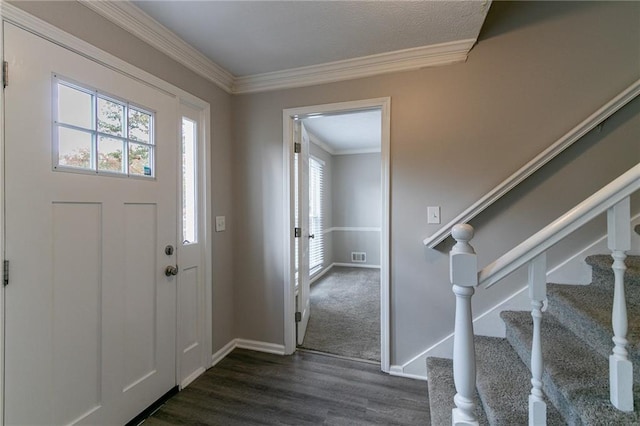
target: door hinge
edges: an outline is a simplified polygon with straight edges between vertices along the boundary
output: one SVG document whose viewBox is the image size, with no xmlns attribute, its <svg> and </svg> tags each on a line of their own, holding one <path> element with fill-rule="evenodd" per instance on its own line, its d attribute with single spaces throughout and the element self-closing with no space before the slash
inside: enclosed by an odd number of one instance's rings
<svg viewBox="0 0 640 426">
<path fill-rule="evenodd" d="M 301 236 L 301 228 L 296 227 L 295 229 L 294 227 L 294 237 L 296 238 L 300 238 Z"/>
<path fill-rule="evenodd" d="M 302 316 L 301 312 L 296 312 L 295 315 L 295 322 L 301 322 L 302 318 Z"/>
<path fill-rule="evenodd" d="M 295 144 L 294 142 L 294 153 L 301 153 L 301 144 L 296 142 Z"/>
<path fill-rule="evenodd" d="M 3 64 L 2 74 L 3 88 L 5 88 L 8 86 L 9 82 L 9 65 L 7 61 L 4 61 Z"/>
<path fill-rule="evenodd" d="M 3 280 L 4 286 L 7 286 L 9 282 L 9 262 L 8 260 L 4 260 L 3 263 Z"/>
</svg>

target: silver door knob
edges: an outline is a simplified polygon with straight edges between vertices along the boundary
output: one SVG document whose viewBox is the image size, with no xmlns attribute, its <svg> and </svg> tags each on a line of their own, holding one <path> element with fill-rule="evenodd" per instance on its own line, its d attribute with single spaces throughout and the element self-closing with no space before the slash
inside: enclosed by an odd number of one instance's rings
<svg viewBox="0 0 640 426">
<path fill-rule="evenodd" d="M 178 270 L 177 266 L 170 265 L 165 268 L 165 274 L 167 277 L 174 276 L 178 274 Z"/>
</svg>

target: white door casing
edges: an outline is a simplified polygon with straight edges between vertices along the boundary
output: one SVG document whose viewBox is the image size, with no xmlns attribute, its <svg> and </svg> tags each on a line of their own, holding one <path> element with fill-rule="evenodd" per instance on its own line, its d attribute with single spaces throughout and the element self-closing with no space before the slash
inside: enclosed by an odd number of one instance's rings
<svg viewBox="0 0 640 426">
<path fill-rule="evenodd" d="M 89 60 L 5 22 L 4 39 L 5 57 L 12 71 L 11 86 L 5 90 L 5 162 L 6 256 L 12 267 L 11 285 L 6 288 L 5 423 L 13 424 L 125 423 L 176 384 L 176 278 L 164 276 L 164 266 L 176 264 L 176 255 L 165 255 L 164 246 L 176 244 L 177 103 L 175 98 Z M 52 171 L 52 72 L 146 107 L 155 112 L 156 156 L 156 179 L 139 179 Z"/>
<path fill-rule="evenodd" d="M 390 120 L 391 98 L 381 98 L 293 108 L 283 110 L 284 191 L 290 195 L 284 197 L 284 212 L 290 212 L 285 217 L 284 223 L 285 235 L 284 241 L 285 249 L 284 267 L 285 271 L 283 320 L 284 324 L 285 354 L 290 354 L 295 351 L 296 339 L 296 328 L 293 321 L 296 302 L 294 266 L 295 259 L 292 241 L 294 222 L 293 206 L 295 205 L 293 171 L 293 144 L 295 124 L 299 119 L 320 114 L 344 113 L 370 109 L 380 109 L 382 114 L 381 169 L 381 215 L 380 306 L 380 315 L 381 371 L 390 372 L 390 252 L 389 248 L 390 238 Z"/>
<path fill-rule="evenodd" d="M 302 346 L 310 316 L 310 299 L 309 246 L 310 231 L 309 220 L 309 136 L 302 121 L 297 119 L 295 133 L 298 137 L 296 139 L 301 145 L 300 153 L 297 154 L 298 165 L 297 170 L 298 174 L 297 187 L 298 195 L 297 199 L 298 203 L 298 225 L 301 229 L 301 234 L 298 238 L 299 262 L 298 269 L 299 285 L 297 295 L 297 311 L 296 326 L 297 344 Z"/>
</svg>

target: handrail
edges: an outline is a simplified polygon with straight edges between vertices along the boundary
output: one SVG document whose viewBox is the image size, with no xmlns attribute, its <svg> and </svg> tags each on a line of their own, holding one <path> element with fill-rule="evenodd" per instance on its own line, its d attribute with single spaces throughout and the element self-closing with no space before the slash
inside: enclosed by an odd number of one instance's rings
<svg viewBox="0 0 640 426">
<path fill-rule="evenodd" d="M 451 233 L 453 226 L 459 223 L 467 223 L 532 174 L 608 118 L 640 94 L 640 79 L 639 79 L 575 127 L 498 185 L 429 237 L 423 240 L 424 245 L 433 248 L 446 239 Z"/>
<path fill-rule="evenodd" d="M 487 288 L 491 286 L 551 247 L 569 234 L 640 189 L 640 163 L 639 163 L 579 204 L 562 216 L 498 259 L 481 270 L 478 274 L 478 285 L 485 284 Z"/>
</svg>

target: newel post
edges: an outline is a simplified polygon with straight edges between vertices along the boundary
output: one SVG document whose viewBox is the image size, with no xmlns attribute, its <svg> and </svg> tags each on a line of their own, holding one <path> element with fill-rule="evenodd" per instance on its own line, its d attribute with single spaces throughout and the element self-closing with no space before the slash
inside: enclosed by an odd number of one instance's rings
<svg viewBox="0 0 640 426">
<path fill-rule="evenodd" d="M 630 250 L 631 243 L 630 206 L 630 199 L 628 197 L 608 210 L 607 220 L 608 224 L 608 246 L 611 251 L 614 261 L 612 267 L 614 274 L 614 292 L 612 318 L 614 349 L 609 358 L 610 376 L 610 399 L 612 404 L 621 411 L 629 412 L 634 410 L 633 403 L 633 366 L 628 357 L 627 344 L 628 346 L 627 334 L 628 324 L 624 280 L 626 251 Z"/>
<path fill-rule="evenodd" d="M 453 368 L 456 393 L 454 400 L 456 407 L 452 411 L 452 426 L 465 426 L 478 425 L 475 410 L 474 398 L 476 391 L 476 369 L 471 300 L 478 282 L 477 258 L 474 249 L 469 243 L 474 234 L 473 228 L 467 224 L 454 225 L 451 236 L 457 241 L 450 253 L 450 279 L 456 299 L 453 359 Z"/>
</svg>

